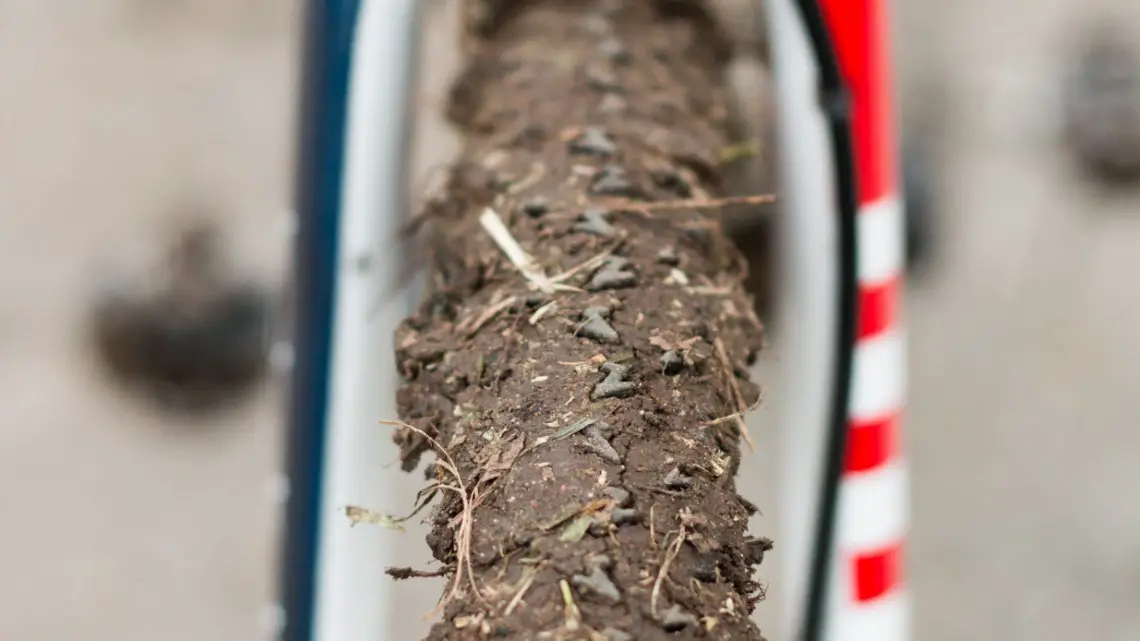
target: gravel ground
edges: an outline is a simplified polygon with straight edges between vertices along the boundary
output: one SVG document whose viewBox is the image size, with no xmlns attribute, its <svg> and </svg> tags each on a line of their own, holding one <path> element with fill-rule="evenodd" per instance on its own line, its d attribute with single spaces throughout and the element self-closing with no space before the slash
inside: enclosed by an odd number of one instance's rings
<svg viewBox="0 0 1140 641">
<path fill-rule="evenodd" d="M 270 385 L 249 402 L 206 424 L 159 418 L 96 376 L 78 332 L 95 265 L 144 253 L 164 233 L 170 201 L 199 194 L 216 204 L 249 268 L 275 275 L 281 260 L 281 238 L 274 232 L 287 202 L 295 53 L 292 12 L 269 0 L 186 0 L 165 3 L 137 0 L 10 0 L 0 5 L 0 245 L 0 385 L 9 390 L 0 409 L 0 473 L 5 545 L 0 550 L 1 637 L 27 639 L 249 639 L 256 629 L 258 607 L 270 591 L 275 519 L 264 488 L 278 458 L 280 392 Z M 1140 206 L 1134 197 L 1105 195 L 1080 183 L 1049 140 L 1048 75 L 1075 19 L 1109 3 L 964 1 L 945 12 L 932 0 L 900 5 L 899 38 L 905 117 L 920 116 L 927 104 L 941 107 L 935 141 L 945 216 L 941 262 L 928 280 L 914 285 L 909 305 L 912 389 L 908 443 L 914 466 L 911 578 L 916 595 L 916 638 L 933 641 L 978 637 L 1043 641 L 1075 638 L 1136 639 L 1140 624 L 1133 597 L 1140 588 L 1140 511 L 1126 508 L 1140 481 L 1140 437 L 1128 427 L 1139 413 L 1133 382 L 1140 379 L 1140 344 L 1134 329 L 1140 298 L 1131 275 L 1140 269 Z M 438 123 L 425 128 L 417 165 L 421 177 L 454 142 Z M 396 612 L 427 612 L 437 585 L 426 580 L 401 595 Z M 429 69 L 428 93 L 436 96 L 452 60 L 439 53 Z M 399 544 L 409 562 L 428 556 L 415 531 Z M 427 46 L 439 52 L 451 34 L 436 27 Z M 1140 7 L 1118 6 L 1140 33 Z"/>
</svg>

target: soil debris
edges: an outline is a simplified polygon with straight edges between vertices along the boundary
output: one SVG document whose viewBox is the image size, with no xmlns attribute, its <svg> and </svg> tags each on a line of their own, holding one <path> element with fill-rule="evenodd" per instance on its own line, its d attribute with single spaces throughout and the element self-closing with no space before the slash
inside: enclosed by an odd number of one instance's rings
<svg viewBox="0 0 1140 641">
<path fill-rule="evenodd" d="M 631 287 L 637 284 L 637 277 L 635 273 L 626 269 L 629 264 L 629 260 L 622 257 L 613 256 L 608 258 L 601 268 L 594 274 L 587 286 L 588 291 L 594 292 Z"/>
<path fill-rule="evenodd" d="M 696 617 L 675 604 L 663 613 L 661 619 L 662 626 L 666 632 L 675 633 L 683 630 L 688 627 L 697 627 L 699 623 Z"/>
<path fill-rule="evenodd" d="M 684 286 L 689 285 L 689 280 L 686 274 L 678 268 L 671 268 L 669 275 L 664 282 L 667 284 L 678 284 Z"/>
<path fill-rule="evenodd" d="M 620 508 L 625 507 L 629 507 L 632 503 L 633 498 L 631 493 L 623 487 L 611 486 L 604 489 L 604 493 L 613 500 L 615 505 Z"/>
<path fill-rule="evenodd" d="M 774 546 L 773 541 L 767 538 L 760 538 L 756 539 L 748 539 L 745 543 L 746 556 L 750 563 L 758 565 L 762 563 L 766 552 L 771 550 Z"/>
<path fill-rule="evenodd" d="M 693 486 L 693 478 L 682 473 L 679 467 L 675 467 L 664 477 L 664 483 L 667 488 L 676 490 L 687 489 Z"/>
<path fill-rule="evenodd" d="M 590 418 L 585 418 L 566 427 L 560 430 L 553 435 L 546 437 L 540 437 L 535 442 L 536 447 L 550 441 L 556 441 L 567 437 L 582 431 L 590 427 L 596 423 L 596 419 Z"/>
<path fill-rule="evenodd" d="M 612 156 L 617 153 L 617 147 L 613 139 L 601 127 L 588 127 L 576 138 L 570 144 L 571 153 L 583 155 Z"/>
<path fill-rule="evenodd" d="M 579 609 L 573 598 L 573 595 L 569 585 L 565 579 L 561 579 L 559 584 L 564 604 L 564 628 L 570 631 L 575 631 L 580 627 L 581 619 L 581 614 Z"/>
<path fill-rule="evenodd" d="M 582 318 L 585 322 L 578 328 L 576 334 L 602 343 L 616 343 L 620 342 L 619 336 L 615 329 L 606 321 L 611 313 L 609 309 L 602 307 L 590 307 L 582 312 Z"/>
<path fill-rule="evenodd" d="M 615 508 L 611 513 L 611 522 L 616 525 L 637 524 L 640 520 L 639 514 L 636 509 L 630 508 Z"/>
<path fill-rule="evenodd" d="M 558 306 L 557 301 L 552 301 L 540 307 L 529 317 L 528 322 L 532 326 L 537 324 L 545 317 L 556 310 Z"/>
<path fill-rule="evenodd" d="M 524 204 L 522 209 L 525 214 L 533 218 L 537 218 L 550 211 L 550 206 L 547 200 L 541 197 L 535 197 Z"/>
<path fill-rule="evenodd" d="M 435 452 L 436 472 L 421 498 L 436 495 L 428 547 L 451 578 L 429 641 L 567 639 L 758 641 L 762 638 L 748 616 L 763 593 L 753 576 L 746 504 L 739 501 L 733 477 L 741 454 L 737 432 L 706 425 L 707 420 L 752 406 L 760 392 L 740 370 L 764 340 L 759 325 L 739 311 L 751 308 L 742 284 L 744 262 L 719 228 L 720 151 L 734 140 L 724 85 L 724 40 L 704 1 L 471 2 L 491 12 L 469 36 L 470 60 L 451 92 L 448 113 L 467 140 L 450 178 L 417 218 L 431 228 L 430 294 L 396 334 L 402 462 L 411 468 L 420 452 Z M 665 282 L 681 264 L 690 286 Z M 732 617 L 720 614 L 732 602 Z"/>
<path fill-rule="evenodd" d="M 592 515 L 580 515 L 573 520 L 563 531 L 559 538 L 563 541 L 572 542 L 580 541 L 587 533 L 594 521 Z"/>
<path fill-rule="evenodd" d="M 637 391 L 638 387 L 636 382 L 625 380 L 629 370 L 628 366 L 612 362 L 604 362 L 599 369 L 607 374 L 606 378 L 595 386 L 590 395 L 592 400 L 599 400 L 609 398 L 623 398 L 631 396 Z"/>
<path fill-rule="evenodd" d="M 605 462 L 617 465 L 621 463 L 621 457 L 609 441 L 603 436 L 597 426 L 592 426 L 585 429 L 583 433 L 586 438 L 582 446 L 587 450 L 601 457 Z"/>
<path fill-rule="evenodd" d="M 573 227 L 574 231 L 579 231 L 606 238 L 612 238 L 616 235 L 616 231 L 609 221 L 609 212 L 601 208 L 589 208 L 582 213 L 579 220 Z"/>
<path fill-rule="evenodd" d="M 525 251 L 514 237 L 497 212 L 490 208 L 485 208 L 479 218 L 481 225 L 511 262 L 530 283 L 545 294 L 552 294 L 555 290 L 555 286 L 545 275 L 533 257 Z"/>
<path fill-rule="evenodd" d="M 631 197 L 635 196 L 633 183 L 629 180 L 626 170 L 621 166 L 614 164 L 610 164 L 603 167 L 596 177 L 590 188 L 591 193 L 602 196 L 623 197 Z"/>
<path fill-rule="evenodd" d="M 588 569 L 601 568 L 599 569 L 608 570 L 613 566 L 613 560 L 608 556 L 604 554 L 595 554 L 587 557 L 585 562 Z"/>
<path fill-rule="evenodd" d="M 661 249 L 656 255 L 656 259 L 659 263 L 670 266 L 678 266 L 680 263 L 680 258 L 673 246 L 668 246 Z"/>
<path fill-rule="evenodd" d="M 222 229 L 214 219 L 200 217 L 199 204 L 191 202 L 174 213 L 187 216 L 159 262 L 139 265 L 125 271 L 102 274 L 88 321 L 90 345 L 106 370 L 116 381 L 164 411 L 201 416 L 220 409 L 250 392 L 268 370 L 272 335 L 267 330 L 277 321 L 270 289 L 248 279 L 236 269 Z"/>
<path fill-rule="evenodd" d="M 598 596 L 614 604 L 621 602 L 621 593 L 605 571 L 595 566 L 589 575 L 576 575 L 571 578 L 571 583 L 578 589 Z"/>
<path fill-rule="evenodd" d="M 661 356 L 660 361 L 663 373 L 667 375 L 672 376 L 679 374 L 684 367 L 686 361 L 678 350 L 672 349 L 667 351 Z"/>
<path fill-rule="evenodd" d="M 608 204 L 616 208 L 646 214 L 660 211 L 673 210 L 680 212 L 692 209 L 717 209 L 732 205 L 757 205 L 774 203 L 777 199 L 768 193 L 759 195 L 739 196 L 716 198 L 697 198 L 677 200 L 669 200 L 647 203 L 628 200 L 614 200 Z M 691 237 L 705 234 L 703 230 L 692 228 L 688 233 Z"/>
<path fill-rule="evenodd" d="M 455 570 L 452 568 L 441 568 L 437 570 L 427 571 L 423 571 L 408 567 L 389 567 L 384 572 L 396 580 L 404 580 L 414 578 L 429 578 L 445 576 Z"/>
</svg>

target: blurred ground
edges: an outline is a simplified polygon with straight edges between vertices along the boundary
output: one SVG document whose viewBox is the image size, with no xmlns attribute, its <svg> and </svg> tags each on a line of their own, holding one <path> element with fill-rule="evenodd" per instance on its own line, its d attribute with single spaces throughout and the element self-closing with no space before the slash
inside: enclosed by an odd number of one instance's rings
<svg viewBox="0 0 1140 641">
<path fill-rule="evenodd" d="M 256 630 L 256 614 L 267 588 L 274 520 L 262 483 L 278 460 L 278 397 L 269 393 L 204 425 L 186 421 L 156 426 L 157 417 L 98 378 L 81 343 L 80 324 L 98 263 L 146 254 L 166 233 L 165 211 L 176 198 L 200 196 L 216 204 L 244 262 L 270 274 L 281 260 L 281 234 L 264 233 L 281 225 L 287 192 L 295 61 L 289 31 L 292 17 L 267 0 L 168 2 L 61 0 L 17 0 L 0 3 L 0 294 L 0 480 L 0 519 L 0 638 L 191 641 L 252 638 Z"/>
<path fill-rule="evenodd" d="M 945 214 L 945 258 L 937 275 L 914 290 L 909 306 L 911 390 L 908 429 L 914 468 L 912 566 L 917 602 L 918 639 L 932 640 L 974 638 L 1028 639 L 1136 639 L 1140 633 L 1140 612 L 1133 606 L 1140 589 L 1140 513 L 1127 498 L 1140 488 L 1140 438 L 1132 427 L 1140 409 L 1135 387 L 1140 371 L 1140 336 L 1136 332 L 1140 298 L 1134 275 L 1140 272 L 1140 200 L 1135 196 L 1112 196 L 1076 182 L 1065 158 L 1038 136 L 1049 129 L 1049 67 L 1058 65 L 1058 46 L 1070 44 L 1084 18 L 1109 6 L 1132 33 L 1140 33 L 1140 5 L 1123 2 L 966 2 L 941 12 L 937 2 L 900 3 L 900 50 L 917 52 L 913 64 L 937 57 L 945 77 L 948 119 L 940 143 Z M 931 72 L 902 63 L 911 88 Z"/>
<path fill-rule="evenodd" d="M 0 407 L 0 512 L 3 516 L 0 639 L 249 639 L 256 633 L 257 609 L 269 592 L 275 521 L 263 482 L 277 465 L 280 393 L 270 390 L 206 425 L 160 419 L 97 378 L 80 343 L 79 325 L 94 265 L 150 245 L 164 230 L 163 212 L 173 199 L 200 194 L 216 203 L 250 267 L 272 275 L 281 258 L 277 226 L 288 201 L 295 60 L 292 5 L 267 1 L 11 0 L 0 5 L 0 383 L 7 392 Z M 1049 140 L 1048 70 L 1090 3 L 969 0 L 947 10 L 932 0 L 898 6 L 903 112 L 909 120 L 933 105 L 941 118 L 935 141 L 945 215 L 941 262 L 928 281 L 915 285 L 909 306 L 912 387 L 909 420 L 915 530 L 910 557 L 918 639 L 1132 640 L 1140 633 L 1140 510 L 1127 507 L 1140 484 L 1140 437 L 1132 429 L 1138 410 L 1140 288 L 1140 199 L 1106 195 L 1077 183 Z M 423 612 L 430 608 L 434 585 L 425 581 L 403 596 L 396 612 Z M 422 140 L 419 176 L 451 142 L 436 128 Z M 417 559 L 428 555 L 412 532 L 401 543 Z M 1140 33 L 1140 6 L 1129 16 Z"/>
</svg>

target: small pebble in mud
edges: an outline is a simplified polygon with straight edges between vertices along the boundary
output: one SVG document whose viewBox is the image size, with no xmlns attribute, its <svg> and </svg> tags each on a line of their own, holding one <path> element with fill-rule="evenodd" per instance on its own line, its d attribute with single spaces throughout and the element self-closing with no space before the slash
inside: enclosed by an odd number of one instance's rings
<svg viewBox="0 0 1140 641">
<path fill-rule="evenodd" d="M 540 305 L 546 301 L 546 296 L 542 294 L 532 294 L 528 295 L 524 301 L 525 306 L 529 308 L 536 308 Z"/>
<path fill-rule="evenodd" d="M 621 507 L 627 507 L 632 504 L 632 496 L 629 491 L 622 487 L 615 486 L 612 486 L 605 488 L 604 493 L 613 500 L 616 506 Z"/>
<path fill-rule="evenodd" d="M 573 230 L 608 238 L 614 237 L 616 233 L 615 228 L 608 222 L 609 212 L 601 208 L 589 208 L 580 215 L 580 220 L 574 224 Z"/>
<path fill-rule="evenodd" d="M 661 249 L 657 254 L 656 258 L 659 263 L 671 266 L 676 266 L 680 264 L 680 258 L 675 249 L 672 246 L 668 246 Z"/>
<path fill-rule="evenodd" d="M 570 152 L 576 154 L 606 156 L 616 155 L 617 147 L 612 138 L 602 129 L 598 127 L 588 127 L 570 143 Z"/>
<path fill-rule="evenodd" d="M 661 624 L 664 630 L 671 633 L 680 631 L 688 627 L 696 627 L 698 624 L 696 617 L 682 609 L 680 606 L 675 604 L 668 610 L 663 613 L 661 617 Z"/>
<path fill-rule="evenodd" d="M 583 435 L 587 438 L 583 445 L 586 450 L 598 455 L 605 461 L 612 464 L 621 464 L 621 459 L 618 453 L 599 431 L 597 426 L 592 425 L 583 430 Z"/>
<path fill-rule="evenodd" d="M 611 164 L 602 168 L 591 187 L 591 193 L 597 195 L 633 197 L 633 186 L 627 177 L 625 169 L 617 165 Z"/>
<path fill-rule="evenodd" d="M 539 217 L 546 213 L 551 209 L 546 199 L 539 197 L 537 197 L 524 204 L 522 209 L 525 214 L 533 218 Z"/>
<path fill-rule="evenodd" d="M 614 628 L 605 628 L 602 632 L 602 636 L 608 641 L 634 641 L 633 636 L 621 630 Z"/>
<path fill-rule="evenodd" d="M 637 383 L 625 380 L 629 367 L 611 362 L 606 362 L 601 365 L 601 370 L 607 374 L 606 378 L 600 383 L 595 386 L 590 395 L 591 400 L 599 400 L 609 398 L 624 398 L 633 394 L 637 389 Z"/>
<path fill-rule="evenodd" d="M 684 367 L 684 359 L 678 350 L 668 350 L 661 356 L 660 360 L 664 374 L 671 376 L 678 374 Z"/>
<path fill-rule="evenodd" d="M 611 522 L 616 525 L 634 524 L 639 522 L 639 514 L 635 508 L 614 508 L 611 513 Z"/>
<path fill-rule="evenodd" d="M 599 52 L 614 64 L 628 64 L 632 58 L 629 51 L 619 39 L 613 37 L 605 39 L 598 45 Z"/>
<path fill-rule="evenodd" d="M 595 567 L 589 575 L 576 575 L 571 578 L 571 583 L 580 590 L 590 592 L 599 596 L 612 603 L 619 603 L 621 599 L 620 591 L 604 571 L 600 567 Z"/>
<path fill-rule="evenodd" d="M 665 476 L 664 481 L 665 486 L 670 489 L 686 489 L 691 487 L 693 483 L 692 477 L 682 474 L 679 467 L 675 467 Z"/>
<path fill-rule="evenodd" d="M 630 263 L 627 259 L 615 256 L 609 258 L 593 276 L 587 285 L 587 289 L 592 292 L 629 287 L 636 285 L 637 279 L 634 273 L 624 269 Z"/>
<path fill-rule="evenodd" d="M 607 321 L 610 311 L 603 307 L 591 307 L 583 311 L 581 317 L 584 322 L 576 332 L 576 335 L 604 343 L 618 343 L 620 339 L 618 333 Z"/>
</svg>

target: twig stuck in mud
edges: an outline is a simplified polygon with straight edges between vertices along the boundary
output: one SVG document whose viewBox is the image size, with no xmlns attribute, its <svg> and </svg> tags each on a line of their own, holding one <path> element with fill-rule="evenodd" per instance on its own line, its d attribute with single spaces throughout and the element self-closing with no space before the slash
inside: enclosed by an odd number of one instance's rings
<svg viewBox="0 0 1140 641">
<path fill-rule="evenodd" d="M 576 274 L 580 272 L 592 269 L 601 265 L 612 256 L 611 252 L 604 252 L 573 267 L 552 277 L 551 281 L 557 284 L 564 282 Z"/>
<path fill-rule="evenodd" d="M 656 508 L 656 504 L 650 506 L 648 523 L 649 531 L 649 539 L 651 548 L 655 549 L 659 548 L 656 537 L 654 513 Z"/>
<path fill-rule="evenodd" d="M 702 425 L 707 427 L 719 425 L 729 421 L 735 421 L 739 419 L 743 420 L 743 416 L 753 411 L 762 405 L 764 398 L 764 390 L 762 387 L 761 393 L 757 401 L 744 410 L 734 412 L 730 414 L 702 423 Z"/>
<path fill-rule="evenodd" d="M 470 496 L 452 457 L 445 447 L 421 429 L 402 421 L 380 420 L 380 424 L 411 430 L 426 439 L 441 457 L 447 460 L 436 461 L 437 467 L 442 468 L 455 478 L 456 486 L 439 484 L 439 488 L 454 492 L 460 497 L 463 507 L 458 531 L 457 556 L 454 581 L 448 594 L 437 606 L 438 610 L 458 596 L 461 590 L 465 572 L 474 596 L 481 599 L 480 591 L 475 581 L 473 565 L 471 559 L 471 530 L 473 522 L 473 508 Z"/>
<path fill-rule="evenodd" d="M 689 199 L 666 201 L 644 202 L 627 199 L 613 199 L 604 202 L 616 210 L 632 211 L 647 214 L 656 211 L 687 209 L 713 209 L 731 205 L 744 204 L 750 204 L 754 205 L 774 203 L 777 198 L 773 195 L 753 195 L 704 199 Z"/>
<path fill-rule="evenodd" d="M 452 570 L 449 568 L 443 568 L 431 571 L 423 571 L 408 567 L 389 567 L 384 572 L 395 580 L 404 580 L 414 578 L 431 578 L 444 576 Z"/>
<path fill-rule="evenodd" d="M 540 307 L 529 317 L 528 322 L 531 326 L 535 325 L 547 315 L 552 312 L 557 308 L 557 301 L 552 301 Z"/>
<path fill-rule="evenodd" d="M 519 181 L 511 185 L 507 191 L 510 194 L 516 194 L 524 190 L 538 182 L 546 174 L 546 166 L 540 163 L 532 165 L 530 172 Z"/>
<path fill-rule="evenodd" d="M 539 446 L 551 441 L 556 441 L 568 437 L 581 431 L 593 425 L 597 422 L 594 418 L 587 418 L 581 420 L 562 429 L 550 436 L 539 437 L 535 442 L 531 449 Z"/>
<path fill-rule="evenodd" d="M 553 294 L 556 289 L 556 284 L 545 275 L 532 256 L 525 251 L 513 236 L 502 220 L 498 213 L 488 206 L 479 217 L 480 224 L 512 263 L 528 281 L 540 291 L 547 294 Z"/>
<path fill-rule="evenodd" d="M 540 566 L 535 565 L 526 567 L 523 572 L 523 577 L 516 593 L 506 607 L 504 611 L 504 616 L 509 616 L 521 602 L 526 593 L 534 582 L 535 578 L 540 570 Z"/>
<path fill-rule="evenodd" d="M 726 352 L 722 341 L 718 337 L 714 342 L 718 358 L 721 362 L 733 395 L 733 401 L 737 408 L 731 419 L 736 425 L 741 435 L 749 446 L 750 451 L 755 451 L 755 444 L 742 417 L 743 413 L 747 411 L 747 405 L 744 400 L 736 379 L 735 369 Z"/>
<path fill-rule="evenodd" d="M 573 631 L 578 629 L 580 625 L 581 617 L 580 611 L 574 600 L 569 584 L 565 579 L 561 579 L 559 584 L 565 607 L 564 614 L 565 620 L 564 625 L 567 630 Z"/>
<path fill-rule="evenodd" d="M 462 322 L 456 329 L 463 333 L 470 335 L 475 333 L 494 318 L 499 313 L 508 308 L 518 300 L 516 296 L 511 296 L 496 304 L 488 308 L 468 326 Z"/>
<path fill-rule="evenodd" d="M 658 611 L 657 607 L 661 586 L 668 573 L 669 567 L 678 554 L 686 539 L 686 532 L 683 523 L 679 529 L 677 537 L 674 541 L 667 549 L 657 576 L 654 583 L 651 594 L 650 607 L 652 613 L 655 617 Z"/>
</svg>

